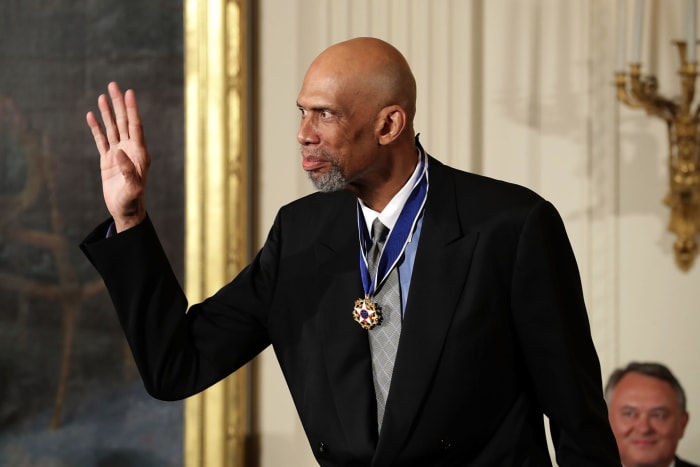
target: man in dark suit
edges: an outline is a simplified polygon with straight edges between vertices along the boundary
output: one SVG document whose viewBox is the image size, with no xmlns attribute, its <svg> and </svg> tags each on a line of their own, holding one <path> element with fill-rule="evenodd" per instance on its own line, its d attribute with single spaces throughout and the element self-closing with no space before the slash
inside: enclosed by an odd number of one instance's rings
<svg viewBox="0 0 700 467">
<path fill-rule="evenodd" d="M 619 458 L 607 418 L 598 361 L 590 333 L 577 267 L 561 218 L 551 204 L 526 188 L 455 170 L 426 155 L 413 131 L 417 86 L 407 62 L 393 46 L 373 38 L 358 38 L 329 47 L 312 62 L 298 97 L 302 165 L 319 191 L 281 208 L 264 245 L 251 264 L 213 296 L 187 310 L 187 301 L 169 266 L 145 209 L 144 188 L 149 160 L 133 91 L 122 93 L 114 82 L 108 86 L 112 107 L 104 94 L 97 99 L 105 130 L 92 112 L 86 117 L 100 153 L 105 200 L 112 218 L 96 229 L 81 246 L 105 280 L 149 394 L 162 399 L 180 399 L 199 392 L 234 371 L 272 343 L 315 456 L 321 466 L 551 466 L 542 418 L 548 415 L 559 466 L 619 466 Z M 390 230 L 371 228 L 377 218 Z"/>
<path fill-rule="evenodd" d="M 683 436 L 689 417 L 686 407 L 686 397 L 683 388 L 669 368 L 662 364 L 654 362 L 631 362 L 626 367 L 616 369 L 610 376 L 605 388 L 605 397 L 609 407 L 609 418 L 618 446 L 622 462 L 625 467 L 699 467 L 676 457 L 676 451 L 680 440 Z"/>
</svg>

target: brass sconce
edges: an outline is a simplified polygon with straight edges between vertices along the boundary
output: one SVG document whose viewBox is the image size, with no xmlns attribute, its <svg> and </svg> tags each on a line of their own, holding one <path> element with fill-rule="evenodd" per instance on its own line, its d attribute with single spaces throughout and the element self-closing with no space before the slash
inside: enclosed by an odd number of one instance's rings
<svg viewBox="0 0 700 467">
<path fill-rule="evenodd" d="M 700 231 L 700 158 L 698 152 L 699 122 L 700 106 L 692 109 L 697 73 L 697 62 L 695 58 L 695 5 L 688 1 L 693 23 L 688 26 L 688 41 L 674 41 L 678 49 L 681 63 L 679 73 L 681 81 L 681 93 L 679 101 L 672 101 L 658 94 L 658 84 L 655 76 L 648 75 L 642 76 L 638 43 L 636 44 L 632 62 L 627 74 L 619 64 L 620 59 L 618 50 L 618 70 L 616 74 L 617 99 L 630 107 L 643 109 L 649 114 L 660 118 L 666 122 L 668 129 L 669 145 L 668 166 L 670 187 L 664 201 L 670 208 L 671 214 L 668 229 L 677 235 L 673 246 L 677 266 L 685 272 L 691 268 L 698 253 L 697 235 Z M 639 36 L 641 16 L 638 11 L 635 23 L 635 37 Z M 688 49 L 686 45 L 692 41 L 693 48 Z"/>
<path fill-rule="evenodd" d="M 697 235 L 700 230 L 700 160 L 698 156 L 698 128 L 700 107 L 692 110 L 692 104 L 697 73 L 697 63 L 687 63 L 685 51 L 686 43 L 678 40 L 677 44 L 681 57 L 681 67 L 679 71 L 682 87 L 680 102 L 674 102 L 659 95 L 656 76 L 642 76 L 640 64 L 630 64 L 629 81 L 626 72 L 616 72 L 617 98 L 630 107 L 644 109 L 648 114 L 659 117 L 667 123 L 669 140 L 669 153 L 668 164 L 670 188 L 664 202 L 671 208 L 671 216 L 668 227 L 677 237 L 674 243 L 675 260 L 679 268 L 686 271 L 692 266 L 698 252 Z"/>
</svg>

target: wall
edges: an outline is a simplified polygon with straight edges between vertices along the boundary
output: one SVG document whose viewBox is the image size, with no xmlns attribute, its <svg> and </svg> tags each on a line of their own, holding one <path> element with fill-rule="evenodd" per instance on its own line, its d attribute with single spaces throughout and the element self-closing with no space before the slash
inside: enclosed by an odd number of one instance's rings
<svg viewBox="0 0 700 467">
<path fill-rule="evenodd" d="M 417 128 L 428 151 L 443 161 L 461 168 L 526 185 L 552 201 L 562 214 L 580 265 L 593 333 L 605 377 L 615 367 L 633 360 L 663 360 L 680 377 L 688 393 L 691 422 L 679 452 L 690 459 L 700 460 L 700 423 L 692 415 L 700 412 L 700 377 L 693 357 L 699 352 L 695 339 L 700 320 L 698 312 L 700 265 L 685 273 L 675 267 L 672 251 L 673 236 L 666 230 L 668 211 L 662 203 L 667 188 L 665 124 L 617 103 L 614 90 L 616 3 L 608 0 L 511 0 L 426 2 L 418 0 L 295 0 L 284 2 L 264 0 L 259 3 L 260 30 L 259 75 L 259 242 L 263 239 L 279 206 L 312 190 L 300 166 L 295 136 L 298 117 L 294 103 L 305 69 L 316 54 L 330 44 L 356 35 L 372 35 L 388 40 L 402 50 L 413 67 L 419 86 Z M 273 355 L 267 352 L 258 361 L 258 413 L 261 432 L 262 466 L 314 464 Z M 677 54 L 669 42 L 683 34 L 683 2 L 679 0 L 647 1 L 643 63 L 659 76 L 662 92 L 672 97 L 679 94 Z M 628 0 L 629 18 L 634 3 Z"/>
</svg>

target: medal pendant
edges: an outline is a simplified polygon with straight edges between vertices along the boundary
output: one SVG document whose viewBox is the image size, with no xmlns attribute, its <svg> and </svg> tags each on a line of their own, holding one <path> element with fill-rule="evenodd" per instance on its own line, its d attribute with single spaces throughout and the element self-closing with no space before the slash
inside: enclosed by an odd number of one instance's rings
<svg viewBox="0 0 700 467">
<path fill-rule="evenodd" d="M 363 298 L 355 300 L 353 315 L 354 319 L 363 329 L 370 330 L 381 323 L 382 317 L 381 312 L 374 301 L 372 301 L 368 295 Z"/>
</svg>

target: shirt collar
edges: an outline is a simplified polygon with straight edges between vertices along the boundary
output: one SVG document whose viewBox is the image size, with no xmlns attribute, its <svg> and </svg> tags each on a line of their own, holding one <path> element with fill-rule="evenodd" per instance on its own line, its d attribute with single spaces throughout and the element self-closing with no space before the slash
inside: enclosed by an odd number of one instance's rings
<svg viewBox="0 0 700 467">
<path fill-rule="evenodd" d="M 361 207 L 365 222 L 370 233 L 371 231 L 371 226 L 374 220 L 379 217 L 381 222 L 389 229 L 393 229 L 403 208 L 411 193 L 416 181 L 420 175 L 419 170 L 421 164 L 419 163 L 421 157 L 420 150 L 418 150 L 418 157 L 416 161 L 416 166 L 412 175 L 402 188 L 397 192 L 384 209 L 380 212 L 375 211 L 365 205 L 361 199 L 358 199 Z"/>
</svg>

